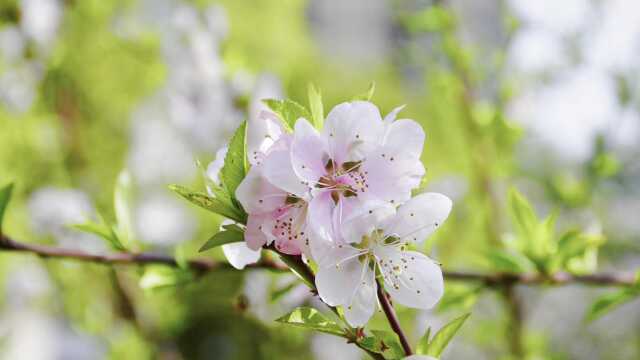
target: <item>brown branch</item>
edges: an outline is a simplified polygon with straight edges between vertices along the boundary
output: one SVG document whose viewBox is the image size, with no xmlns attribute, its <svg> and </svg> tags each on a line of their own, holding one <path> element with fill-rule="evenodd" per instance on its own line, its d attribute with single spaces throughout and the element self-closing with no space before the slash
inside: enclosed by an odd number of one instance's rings
<svg viewBox="0 0 640 360">
<path fill-rule="evenodd" d="M 1 235 L 0 242 L 0 250 L 32 253 L 45 258 L 50 258 L 69 259 L 94 263 L 115 265 L 119 264 L 130 265 L 160 264 L 175 267 L 179 267 L 178 262 L 172 257 L 167 255 L 147 253 L 136 253 L 120 252 L 108 254 L 91 254 L 80 250 L 66 249 L 43 245 L 31 244 L 22 243 L 11 239 L 4 235 Z M 192 259 L 187 262 L 190 269 L 199 272 L 206 272 L 221 269 L 233 269 L 229 264 L 205 259 Z M 287 271 L 289 269 L 271 260 L 263 260 L 257 263 L 248 265 L 247 267 L 254 268 L 262 268 L 277 271 Z"/>
<path fill-rule="evenodd" d="M 444 276 L 447 280 L 456 281 L 480 282 L 490 287 L 498 287 L 510 284 L 533 285 L 553 285 L 558 286 L 576 283 L 587 285 L 620 287 L 636 285 L 636 275 L 631 272 L 622 272 L 600 273 L 584 275 L 574 275 L 563 271 L 548 275 L 532 273 L 528 274 L 504 273 L 485 274 L 472 272 L 444 271 Z M 0 239 L 0 250 L 32 253 L 41 257 L 67 259 L 104 264 L 142 265 L 147 264 L 161 264 L 178 268 L 179 265 L 173 257 L 167 255 L 146 253 L 134 253 L 122 252 L 107 254 L 91 254 L 80 250 L 64 249 L 43 245 L 21 243 L 2 235 Z M 230 265 L 224 262 L 218 262 L 206 259 L 192 259 L 187 262 L 190 269 L 200 272 L 206 272 L 221 269 L 233 269 Z M 248 265 L 247 268 L 258 268 L 276 271 L 288 271 L 287 267 L 270 259 L 264 259 L 257 263 Z"/>
<path fill-rule="evenodd" d="M 455 281 L 478 282 L 490 287 L 501 287 L 509 284 L 534 285 L 552 285 L 559 286 L 577 283 L 587 285 L 620 287 L 636 285 L 636 275 L 631 272 L 622 272 L 600 273 L 584 275 L 574 275 L 563 271 L 548 275 L 532 273 L 531 274 L 499 273 L 487 274 L 471 272 L 445 271 L 443 276 L 448 280 Z M 43 245 L 21 243 L 3 235 L 0 239 L 0 250 L 32 253 L 41 257 L 69 259 L 102 264 L 121 264 L 128 265 L 161 264 L 178 268 L 179 265 L 173 257 L 167 255 L 146 253 L 132 253 L 122 252 L 107 254 L 92 254 L 77 250 L 65 249 Z M 224 262 L 218 262 L 206 259 L 192 259 L 187 262 L 191 269 L 200 272 L 206 272 L 221 269 L 233 269 L 230 265 Z M 248 265 L 247 268 L 259 268 L 277 271 L 288 271 L 287 267 L 270 259 L 264 259 L 257 263 Z"/>
<path fill-rule="evenodd" d="M 516 359 L 520 359 L 524 357 L 523 338 L 524 325 L 523 318 L 524 315 L 521 301 L 516 291 L 514 284 L 510 284 L 504 287 L 502 292 L 504 300 L 507 306 L 510 316 L 509 315 L 508 335 L 510 352 Z"/>
<path fill-rule="evenodd" d="M 529 285 L 552 285 L 559 286 L 571 284 L 581 284 L 595 286 L 607 286 L 618 287 L 631 286 L 636 284 L 636 275 L 631 272 L 622 272 L 600 273 L 581 275 L 576 275 L 565 272 L 557 272 L 549 275 L 533 273 L 527 274 L 505 273 L 486 274 L 467 272 L 445 271 L 444 274 L 445 278 L 452 281 L 464 281 L 481 282 L 490 287 L 498 287 L 512 284 Z"/>
<path fill-rule="evenodd" d="M 382 309 L 386 316 L 390 325 L 393 330 L 398 336 L 404 351 L 407 356 L 412 355 L 412 350 L 410 345 L 401 327 L 393 307 L 389 300 L 388 296 L 378 280 L 376 280 L 377 286 L 377 295 L 381 305 Z"/>
</svg>

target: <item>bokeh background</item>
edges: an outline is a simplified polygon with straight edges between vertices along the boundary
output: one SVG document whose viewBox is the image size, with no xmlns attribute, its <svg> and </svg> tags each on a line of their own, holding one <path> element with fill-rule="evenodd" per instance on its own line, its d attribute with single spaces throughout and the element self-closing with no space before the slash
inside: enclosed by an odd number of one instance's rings
<svg viewBox="0 0 640 360">
<path fill-rule="evenodd" d="M 559 230 L 575 227 L 607 239 L 605 244 L 580 266 L 586 271 L 631 271 L 640 266 L 640 117 L 640 2 L 621 0 L 485 0 L 350 0 L 221 0 L 0 0 L 0 186 L 13 180 L 17 187 L 5 221 L 5 232 L 18 239 L 99 253 L 111 251 L 105 241 L 69 227 L 100 215 L 113 219 L 113 187 L 124 168 L 130 173 L 132 248 L 187 257 L 208 256 L 222 259 L 221 252 L 196 253 L 199 246 L 216 230 L 221 219 L 188 205 L 167 190 L 166 184 L 177 183 L 203 189 L 202 174 L 193 161 L 209 162 L 242 120 L 255 115 L 262 98 L 288 97 L 305 104 L 308 83 L 321 88 L 326 110 L 365 91 L 372 80 L 377 84 L 373 101 L 385 112 L 406 103 L 402 116 L 419 120 L 428 135 L 423 158 L 427 171 L 427 190 L 443 192 L 455 201 L 453 215 L 424 248 L 448 269 L 490 271 L 482 255 L 513 232 L 505 210 L 507 190 L 514 185 L 533 202 L 540 216 L 557 210 Z M 222 271 L 191 280 L 164 268 L 110 267 L 0 252 L 0 358 L 14 359 L 361 359 L 361 352 L 337 338 L 278 326 L 272 320 L 304 302 L 320 306 L 304 287 L 296 286 L 295 277 L 260 271 Z M 574 285 L 556 288 L 517 286 L 516 291 L 521 302 L 524 354 L 516 356 L 510 349 L 514 321 L 499 293 L 473 284 L 447 283 L 447 295 L 436 311 L 400 310 L 401 320 L 415 342 L 429 325 L 436 328 L 465 311 L 473 313 L 443 359 L 640 359 L 640 302 L 633 301 L 593 322 L 584 322 L 585 312 L 596 297 L 611 290 Z M 382 316 L 376 315 L 371 327 L 385 327 Z"/>
</svg>

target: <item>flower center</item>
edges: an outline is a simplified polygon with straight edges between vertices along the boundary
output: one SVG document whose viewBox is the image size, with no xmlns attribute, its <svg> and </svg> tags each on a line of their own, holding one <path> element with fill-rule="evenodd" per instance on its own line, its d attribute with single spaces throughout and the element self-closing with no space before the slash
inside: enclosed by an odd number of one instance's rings
<svg viewBox="0 0 640 360">
<path fill-rule="evenodd" d="M 337 205 L 341 196 L 348 197 L 356 197 L 359 191 L 364 192 L 368 185 L 366 182 L 366 173 L 360 171 L 362 161 L 351 161 L 343 163 L 341 166 L 337 166 L 332 159 L 329 159 L 325 165 L 326 174 L 319 179 L 317 187 L 322 188 L 330 189 L 332 198 Z"/>
</svg>

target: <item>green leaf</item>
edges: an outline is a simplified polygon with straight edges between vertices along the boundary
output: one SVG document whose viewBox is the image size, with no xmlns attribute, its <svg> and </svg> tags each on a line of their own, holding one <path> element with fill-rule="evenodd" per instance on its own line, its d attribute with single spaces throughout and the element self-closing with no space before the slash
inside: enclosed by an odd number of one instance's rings
<svg viewBox="0 0 640 360">
<path fill-rule="evenodd" d="M 179 185 L 174 184 L 169 186 L 168 188 L 192 203 L 202 208 L 228 218 L 242 224 L 246 223 L 247 214 L 243 211 L 226 203 L 201 192 L 196 192 Z"/>
<path fill-rule="evenodd" d="M 494 249 L 487 252 L 485 260 L 486 259 L 493 270 L 498 272 L 513 273 L 525 273 L 535 271 L 536 265 L 524 255 L 517 252 L 498 249 Z"/>
<path fill-rule="evenodd" d="M 534 210 L 525 197 L 514 188 L 512 188 L 509 194 L 509 201 L 508 199 L 510 213 L 519 235 L 525 237 L 530 236 L 535 233 L 538 222 L 538 219 Z"/>
<path fill-rule="evenodd" d="M 387 359 L 397 359 L 404 358 L 405 354 L 396 334 L 394 332 L 378 330 L 371 330 L 372 336 L 367 336 L 357 342 L 364 348 L 375 353 L 382 354 Z"/>
<path fill-rule="evenodd" d="M 353 97 L 352 101 L 370 101 L 375 91 L 375 82 L 371 82 L 366 92 Z"/>
<path fill-rule="evenodd" d="M 248 168 L 246 154 L 246 130 L 247 122 L 243 121 L 234 134 L 231 139 L 225 159 L 224 164 L 221 170 L 220 174 L 222 182 L 228 191 L 231 198 L 235 198 L 235 191 L 246 175 L 247 170 Z"/>
<path fill-rule="evenodd" d="M 319 90 L 312 84 L 309 84 L 308 91 L 308 97 L 312 120 L 314 127 L 319 130 L 322 129 L 324 121 L 324 111 L 321 94 Z"/>
<path fill-rule="evenodd" d="M 277 289 L 272 293 L 270 298 L 271 302 L 275 302 L 276 301 L 288 293 L 293 289 L 299 284 L 296 279 L 296 281 L 290 283 L 278 289 Z"/>
<path fill-rule="evenodd" d="M 315 288 L 314 280 L 312 274 L 309 274 L 309 270 L 306 264 L 303 263 L 299 256 L 278 253 L 281 260 L 288 266 L 290 270 L 302 280 L 305 284 L 311 288 Z"/>
<path fill-rule="evenodd" d="M 345 336 L 344 330 L 336 323 L 329 319 L 317 310 L 313 308 L 305 307 L 300 307 L 287 314 L 275 320 L 277 322 L 326 333 L 339 336 Z"/>
<path fill-rule="evenodd" d="M 288 131 L 292 131 L 295 127 L 295 123 L 299 118 L 312 119 L 312 116 L 306 108 L 298 103 L 288 99 L 283 100 L 271 99 L 264 99 L 263 102 L 274 112 L 279 116 L 282 121 L 283 125 Z"/>
<path fill-rule="evenodd" d="M 426 355 L 436 357 L 438 359 L 448 344 L 470 315 L 469 313 L 464 315 L 453 320 L 443 327 L 435 334 L 433 338 L 430 342 L 427 350 Z"/>
<path fill-rule="evenodd" d="M 139 286 L 143 289 L 148 290 L 171 287 L 187 283 L 193 279 L 193 274 L 189 271 L 162 266 L 150 266 L 146 267 L 142 276 L 139 281 Z"/>
<path fill-rule="evenodd" d="M 132 182 L 131 177 L 128 171 L 124 170 L 119 174 L 114 191 L 114 208 L 116 220 L 116 231 L 118 235 L 119 242 L 123 245 L 130 246 L 133 239 L 133 230 L 131 210 L 132 192 Z"/>
<path fill-rule="evenodd" d="M 175 247 L 174 254 L 174 258 L 176 262 L 176 263 L 180 269 L 187 270 L 189 269 L 189 263 L 187 258 L 186 249 L 186 245 L 185 243 L 181 243 Z"/>
<path fill-rule="evenodd" d="M 431 327 L 428 327 L 425 333 L 421 338 L 418 343 L 416 349 L 416 354 L 420 354 L 421 355 L 426 354 L 426 353 L 428 349 L 431 331 Z"/>
<path fill-rule="evenodd" d="M 99 221 L 98 223 L 89 221 L 85 223 L 81 224 L 75 224 L 70 226 L 77 230 L 89 233 L 91 233 L 100 237 L 107 241 L 113 249 L 121 251 L 127 250 L 119 238 L 117 228 L 115 224 L 110 224 L 104 220 L 104 219 L 99 213 L 98 217 Z"/>
<path fill-rule="evenodd" d="M 449 284 L 447 290 L 438 305 L 438 310 L 442 312 L 452 309 L 470 309 L 476 302 L 478 297 L 484 288 L 484 286 L 482 285 L 454 284 Z"/>
<path fill-rule="evenodd" d="M 0 189 L 0 234 L 2 234 L 2 225 L 5 212 L 7 207 L 10 200 L 14 185 L 15 184 L 11 183 L 7 185 Z"/>
<path fill-rule="evenodd" d="M 613 293 L 609 293 L 602 296 L 595 301 L 587 312 L 585 319 L 589 322 L 596 320 L 619 306 L 632 300 L 639 296 L 640 296 L 640 289 L 637 285 L 636 287 L 629 287 Z"/>
<path fill-rule="evenodd" d="M 224 230 L 217 233 L 210 238 L 199 250 L 199 252 L 203 252 L 210 249 L 227 244 L 236 242 L 240 242 L 244 241 L 244 234 L 242 231 L 232 230 Z"/>
<path fill-rule="evenodd" d="M 432 6 L 424 10 L 414 14 L 406 18 L 402 21 L 406 27 L 408 31 L 415 33 L 418 32 L 437 32 L 449 29 L 455 26 L 455 18 L 451 12 L 442 6 Z"/>
</svg>

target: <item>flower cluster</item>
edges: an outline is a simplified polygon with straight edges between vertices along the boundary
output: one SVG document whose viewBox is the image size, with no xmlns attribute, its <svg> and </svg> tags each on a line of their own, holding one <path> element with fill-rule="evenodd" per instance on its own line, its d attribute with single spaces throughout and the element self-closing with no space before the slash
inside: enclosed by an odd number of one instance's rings
<svg viewBox="0 0 640 360">
<path fill-rule="evenodd" d="M 244 243 L 227 244 L 223 249 L 234 266 L 240 267 L 257 260 L 263 247 L 272 246 L 281 253 L 301 255 L 317 264 L 316 284 L 320 298 L 329 305 L 343 307 L 346 320 L 353 326 L 363 326 L 376 310 L 377 288 L 381 283 L 396 302 L 413 308 L 430 309 L 443 295 L 443 277 L 439 265 L 423 254 L 409 249 L 414 244 L 421 244 L 447 217 L 453 204 L 445 195 L 425 192 L 412 198 L 412 191 L 418 187 L 425 171 L 420 158 L 425 136 L 421 126 L 411 119 L 395 119 L 401 107 L 394 110 L 383 119 L 376 105 L 364 100 L 338 104 L 328 114 L 321 129 L 316 129 L 305 117 L 298 118 L 291 131 L 287 131 L 274 113 L 263 111 L 247 128 L 247 153 L 251 169 L 236 190 L 236 197 L 248 214 Z M 213 162 L 209 170 L 214 176 L 221 164 Z"/>
</svg>

